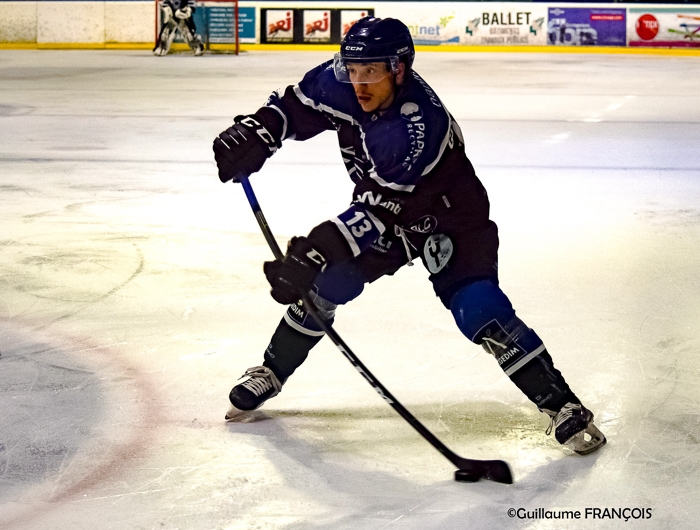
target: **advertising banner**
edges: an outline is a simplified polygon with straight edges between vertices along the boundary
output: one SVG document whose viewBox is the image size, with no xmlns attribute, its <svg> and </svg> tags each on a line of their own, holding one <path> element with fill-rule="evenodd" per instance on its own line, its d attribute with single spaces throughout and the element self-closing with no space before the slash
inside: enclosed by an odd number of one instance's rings
<svg viewBox="0 0 700 530">
<path fill-rule="evenodd" d="M 462 7 L 446 3 L 425 4 L 417 3 L 395 3 L 377 4 L 377 16 L 382 18 L 389 17 L 398 18 L 407 25 L 415 45 L 423 45 L 458 44 L 460 40 L 461 22 L 460 11 L 456 10 Z"/>
<path fill-rule="evenodd" d="M 331 42 L 331 10 L 309 10 L 305 9 L 303 13 L 304 35 L 303 39 L 304 43 L 321 43 L 326 44 Z"/>
<path fill-rule="evenodd" d="M 687 8 L 679 6 L 672 8 L 629 8 L 627 26 L 628 42 L 629 46 L 666 47 L 700 47 L 700 8 Z"/>
<path fill-rule="evenodd" d="M 209 39 L 209 43 L 228 43 L 235 42 L 235 21 L 233 5 L 219 5 L 213 3 L 209 5 L 205 4 L 195 11 L 195 17 L 201 14 L 206 21 Z M 195 18 L 195 23 L 199 22 Z M 201 26 L 197 25 L 198 30 Z"/>
<path fill-rule="evenodd" d="M 238 25 L 239 35 L 239 39 L 241 43 L 256 43 L 256 11 L 254 7 L 239 7 L 239 21 Z"/>
<path fill-rule="evenodd" d="M 264 42 L 277 43 L 290 43 L 294 41 L 294 10 L 290 9 L 282 10 L 269 9 L 264 12 L 264 25 L 266 30 Z"/>
<path fill-rule="evenodd" d="M 626 46 L 626 9 L 550 7 L 548 13 L 547 41 L 549 45 L 598 46 Z"/>
<path fill-rule="evenodd" d="M 193 16 L 197 33 L 209 44 L 230 44 L 235 43 L 235 14 L 233 2 L 209 2 L 203 1 L 198 4 Z M 254 7 L 239 7 L 238 31 L 240 43 L 256 43 L 256 11 Z M 174 42 L 181 43 L 186 42 L 178 32 Z M 159 20 L 159 32 L 161 26 Z"/>
<path fill-rule="evenodd" d="M 481 4 L 467 4 L 467 11 L 460 40 L 461 44 L 478 45 L 545 45 L 547 41 L 546 31 L 547 9 L 546 5 L 485 2 Z"/>
<path fill-rule="evenodd" d="M 356 9 L 322 8 L 316 7 L 312 8 L 293 8 L 289 9 L 271 8 L 260 8 L 260 43 L 317 44 L 339 44 L 341 39 L 353 24 L 363 16 L 374 16 L 374 9 Z"/>
</svg>

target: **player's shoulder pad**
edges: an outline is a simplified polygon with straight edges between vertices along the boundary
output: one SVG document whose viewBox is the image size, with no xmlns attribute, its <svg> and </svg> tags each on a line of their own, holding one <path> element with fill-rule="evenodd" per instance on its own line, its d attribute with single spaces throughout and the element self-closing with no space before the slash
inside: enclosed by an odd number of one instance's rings
<svg viewBox="0 0 700 530">
<path fill-rule="evenodd" d="M 402 119 L 406 122 L 411 123 L 423 122 L 431 128 L 434 138 L 437 134 L 441 135 L 449 130 L 450 122 L 449 114 L 438 97 L 432 89 L 415 71 L 411 71 L 411 77 L 401 92 L 397 102 Z"/>
</svg>

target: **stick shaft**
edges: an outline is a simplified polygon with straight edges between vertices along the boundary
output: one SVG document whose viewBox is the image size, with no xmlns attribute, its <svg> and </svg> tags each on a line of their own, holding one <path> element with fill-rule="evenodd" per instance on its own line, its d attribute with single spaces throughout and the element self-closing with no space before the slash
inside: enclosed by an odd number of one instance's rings
<svg viewBox="0 0 700 530">
<path fill-rule="evenodd" d="M 352 351 L 329 323 L 320 314 L 306 294 L 301 298 L 305 307 L 326 334 L 355 368 L 384 400 L 433 446 L 451 462 L 459 468 L 463 468 L 466 460 L 455 454 L 436 437 L 395 398 L 367 368 Z M 276 259 L 282 259 L 284 256 L 268 225 L 248 178 L 244 178 L 240 180 L 257 221 Z"/>
</svg>

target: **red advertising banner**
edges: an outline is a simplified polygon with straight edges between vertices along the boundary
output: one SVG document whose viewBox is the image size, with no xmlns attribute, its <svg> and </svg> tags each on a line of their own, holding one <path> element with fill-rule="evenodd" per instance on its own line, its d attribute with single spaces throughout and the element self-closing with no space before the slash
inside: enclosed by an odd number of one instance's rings
<svg viewBox="0 0 700 530">
<path fill-rule="evenodd" d="M 627 25 L 628 45 L 640 47 L 700 47 L 700 9 L 687 8 L 679 6 L 672 8 L 629 8 Z"/>
<path fill-rule="evenodd" d="M 286 9 L 275 7 L 260 9 L 260 42 L 264 44 L 269 43 L 308 44 L 339 44 L 347 31 L 357 20 L 366 16 L 373 16 L 374 8 L 359 9 L 321 8 L 292 8 Z"/>
</svg>

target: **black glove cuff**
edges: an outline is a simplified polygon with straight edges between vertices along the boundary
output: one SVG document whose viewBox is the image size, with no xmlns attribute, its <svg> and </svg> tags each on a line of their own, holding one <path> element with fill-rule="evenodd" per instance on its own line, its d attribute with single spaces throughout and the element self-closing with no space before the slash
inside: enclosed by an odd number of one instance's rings
<svg viewBox="0 0 700 530">
<path fill-rule="evenodd" d="M 323 271 L 327 265 L 328 261 L 322 248 L 314 245 L 312 241 L 305 237 L 294 237 L 289 241 L 285 261 L 292 260 L 297 262 L 298 266 L 308 267 L 312 271 L 314 276 L 319 272 Z"/>
<path fill-rule="evenodd" d="M 269 107 L 261 107 L 254 115 L 258 120 L 273 136 L 280 144 L 284 137 L 285 126 L 283 116 L 277 111 Z"/>
<path fill-rule="evenodd" d="M 268 158 L 277 151 L 277 149 L 281 147 L 281 141 L 272 134 L 262 123 L 259 116 L 254 114 L 250 115 L 239 115 L 234 118 L 234 123 L 244 127 L 255 138 L 262 141 L 268 149 Z"/>
</svg>

